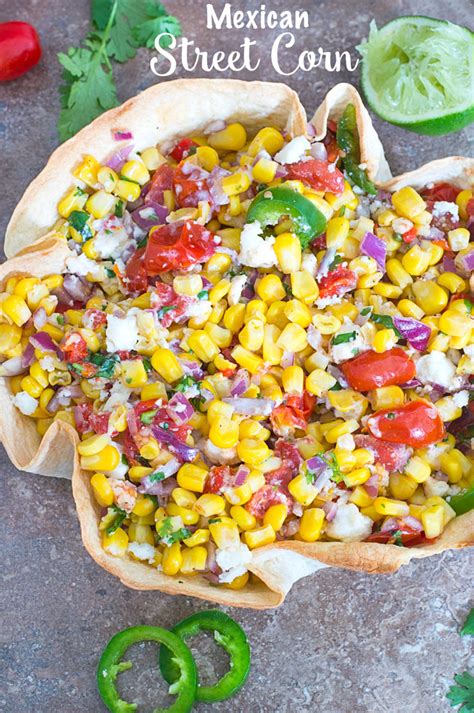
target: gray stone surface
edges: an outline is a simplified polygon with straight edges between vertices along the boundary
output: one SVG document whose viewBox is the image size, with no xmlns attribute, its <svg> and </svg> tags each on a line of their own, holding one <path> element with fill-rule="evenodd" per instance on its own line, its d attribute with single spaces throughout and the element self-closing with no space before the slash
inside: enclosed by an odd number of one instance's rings
<svg viewBox="0 0 474 713">
<path fill-rule="evenodd" d="M 394 575 L 379 577 L 328 569 L 296 585 L 281 608 L 271 612 L 230 611 L 247 630 L 253 649 L 253 668 L 247 685 L 236 698 L 212 708 L 216 711 L 286 713 L 321 710 L 327 713 L 440 713 L 450 710 L 444 696 L 454 674 L 473 664 L 469 660 L 471 641 L 456 634 L 472 603 L 472 553 L 464 551 L 417 562 Z M 69 482 L 17 473 L 2 450 L 0 457 L 1 489 L 2 664 L 0 710 L 6 713 L 92 713 L 104 710 L 97 696 L 94 676 L 98 655 L 111 635 L 120 628 L 139 623 L 169 625 L 206 605 L 196 600 L 128 590 L 96 565 L 82 548 Z M 0 130 L 3 165 L 0 222 L 1 235 L 20 193 L 44 164 L 56 144 L 57 88 L 60 72 L 54 53 L 77 43 L 88 29 L 88 3 L 68 0 L 0 0 L 0 20 L 19 19 L 33 22 L 41 34 L 44 50 L 43 62 L 23 79 L 0 87 Z M 266 5 L 279 10 L 291 6 L 310 10 L 311 28 L 298 34 L 298 48 L 350 49 L 365 35 L 372 16 L 380 23 L 402 14 L 427 14 L 466 23 L 473 5 L 469 0 L 460 0 L 449 9 L 442 0 L 350 0 L 290 3 L 276 0 Z M 451 154 L 472 155 L 473 130 L 438 138 L 421 138 L 376 121 L 394 173 L 415 167 L 428 160 Z M 168 0 L 168 8 L 183 20 L 184 33 L 206 51 L 238 45 L 245 34 L 258 40 L 263 61 L 257 73 L 239 78 L 279 80 L 269 64 L 267 51 L 277 31 L 208 31 L 205 27 L 205 1 Z M 291 76 L 288 83 L 298 91 L 310 114 L 331 85 L 340 79 L 357 81 L 357 74 L 316 72 Z M 154 82 L 148 67 L 150 54 L 144 50 L 134 61 L 115 70 L 122 100 Z M 155 677 L 142 674 L 135 680 L 137 693 L 156 686 Z M 259 2 L 240 2 L 233 7 L 258 8 Z"/>
</svg>

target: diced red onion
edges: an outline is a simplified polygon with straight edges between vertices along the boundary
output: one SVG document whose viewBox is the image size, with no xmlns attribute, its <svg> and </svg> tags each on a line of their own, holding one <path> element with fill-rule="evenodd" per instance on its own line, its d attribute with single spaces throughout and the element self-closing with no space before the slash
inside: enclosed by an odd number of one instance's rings
<svg viewBox="0 0 474 713">
<path fill-rule="evenodd" d="M 328 247 L 324 255 L 318 268 L 317 277 L 323 277 L 327 275 L 330 266 L 333 261 L 336 254 L 336 249 L 333 247 Z"/>
<path fill-rule="evenodd" d="M 177 480 L 173 477 L 166 477 L 162 480 L 155 482 L 151 481 L 149 476 L 145 476 L 141 481 L 138 490 L 139 493 L 144 494 L 154 495 L 158 497 L 160 506 L 164 506 L 166 505 L 173 490 L 177 485 Z M 160 465 L 157 472 L 163 472 Z"/>
<path fill-rule="evenodd" d="M 127 411 L 126 417 L 128 428 L 132 437 L 138 434 L 139 428 L 139 419 L 134 409 L 133 408 L 128 410 Z"/>
<path fill-rule="evenodd" d="M 401 388 L 414 388 L 420 386 L 421 386 L 421 382 L 418 379 L 414 378 L 400 385 Z"/>
<path fill-rule="evenodd" d="M 201 389 L 200 390 L 200 395 L 203 400 L 203 404 L 205 405 L 207 404 L 215 398 L 213 393 L 208 389 L 207 388 L 203 388 Z"/>
<path fill-rule="evenodd" d="M 15 376 L 20 375 L 26 372 L 28 364 L 24 364 L 21 356 L 17 356 L 9 359 L 0 364 L 0 370 L 2 376 Z"/>
<path fill-rule="evenodd" d="M 131 216 L 134 222 L 141 228 L 147 231 L 154 226 L 164 224 L 166 217 L 170 214 L 167 208 L 155 202 L 148 202 L 147 204 L 138 208 L 131 213 Z"/>
<path fill-rule="evenodd" d="M 129 155 L 133 149 L 133 144 L 129 144 L 118 149 L 118 151 L 114 152 L 110 158 L 106 161 L 105 165 L 113 170 L 118 173 L 128 159 Z"/>
<path fill-rule="evenodd" d="M 457 258 L 462 268 L 469 272 L 474 271 L 474 249 L 471 252 L 462 256 L 458 255 Z"/>
<path fill-rule="evenodd" d="M 42 307 L 38 307 L 33 314 L 33 323 L 36 329 L 39 330 L 46 324 L 47 320 L 47 315 L 46 310 Z"/>
<path fill-rule="evenodd" d="M 91 284 L 86 279 L 74 274 L 65 274 L 62 287 L 74 300 L 85 301 L 90 295 L 92 288 Z"/>
<path fill-rule="evenodd" d="M 48 333 L 40 331 L 30 336 L 29 341 L 35 349 L 37 348 L 43 351 L 52 351 L 56 353 L 63 360 L 63 354 L 59 346 L 55 344 L 51 337 Z"/>
<path fill-rule="evenodd" d="M 364 484 L 364 487 L 369 497 L 377 497 L 378 491 L 378 487 L 379 481 L 378 476 L 375 472 Z"/>
<path fill-rule="evenodd" d="M 234 477 L 234 486 L 238 487 L 244 484 L 251 470 L 245 465 L 240 465 L 237 470 Z"/>
<path fill-rule="evenodd" d="M 57 287 L 59 288 L 53 291 L 53 295 L 58 298 L 59 304 L 63 305 L 67 305 L 68 307 L 72 307 L 74 303 L 73 299 L 69 293 L 61 287 Z"/>
<path fill-rule="evenodd" d="M 322 507 L 325 513 L 327 522 L 331 522 L 333 520 L 337 512 L 338 507 L 337 503 L 333 502 L 325 502 Z"/>
<path fill-rule="evenodd" d="M 290 351 L 284 351 L 280 363 L 283 368 L 286 368 L 294 365 L 295 359 L 295 353 Z"/>
<path fill-rule="evenodd" d="M 319 471 L 327 467 L 326 462 L 319 456 L 314 456 L 306 461 L 307 468 L 311 471 Z"/>
<path fill-rule="evenodd" d="M 158 426 L 159 425 L 152 424 L 151 429 L 154 436 L 159 442 L 167 445 L 180 460 L 186 462 L 190 462 L 194 460 L 198 454 L 198 449 L 189 446 L 178 438 L 175 434 Z"/>
<path fill-rule="evenodd" d="M 313 124 L 309 122 L 307 122 L 306 127 L 306 132 L 307 136 L 312 137 L 316 136 L 316 130 Z"/>
<path fill-rule="evenodd" d="M 73 385 L 64 386 L 58 389 L 48 403 L 46 409 L 49 413 L 53 413 L 61 406 L 69 406 L 72 398 L 78 398 L 84 394 L 79 384 L 71 384 Z"/>
<path fill-rule="evenodd" d="M 194 413 L 194 409 L 192 405 L 183 393 L 179 392 L 176 392 L 168 403 L 166 411 L 169 415 L 178 426 L 188 422 Z"/>
<path fill-rule="evenodd" d="M 367 231 L 360 245 L 360 249 L 361 253 L 373 258 L 384 273 L 385 270 L 385 265 L 387 250 L 385 242 L 369 231 Z"/>
<path fill-rule="evenodd" d="M 434 226 L 430 226 L 426 236 L 424 236 L 426 239 L 431 240 L 439 240 L 444 239 L 445 235 L 443 231 L 438 228 Z"/>
<path fill-rule="evenodd" d="M 196 362 L 192 360 L 184 359 L 178 359 L 186 375 L 189 375 L 198 380 L 203 379 L 204 375 L 203 371 L 200 365 Z M 179 347 L 179 341 L 178 344 Z"/>
<path fill-rule="evenodd" d="M 213 542 L 209 541 L 206 546 L 207 552 L 208 553 L 206 561 L 206 568 L 212 573 L 216 574 L 221 571 L 217 563 L 215 554 L 216 552 L 216 546 Z"/>
<path fill-rule="evenodd" d="M 312 348 L 316 350 L 320 349 L 321 345 L 321 336 L 319 332 L 312 323 L 308 326 L 307 333 L 307 339 L 308 343 Z"/>
<path fill-rule="evenodd" d="M 431 328 L 427 325 L 413 318 L 404 318 L 395 316 L 393 319 L 394 325 L 401 334 L 404 339 L 406 339 L 410 346 L 420 351 L 424 351 L 428 344 L 431 334 Z"/>
<path fill-rule="evenodd" d="M 35 357 L 35 350 L 32 344 L 29 341 L 21 357 L 21 362 L 23 367 L 29 367 L 32 363 Z M 6 362 L 4 362 L 3 365 L 4 367 Z"/>
<path fill-rule="evenodd" d="M 399 524 L 397 519 L 393 517 L 389 517 L 382 525 L 381 528 L 381 532 L 388 532 L 399 529 Z"/>
<path fill-rule="evenodd" d="M 226 403 L 230 404 L 238 414 L 251 416 L 256 415 L 269 416 L 271 413 L 275 405 L 275 401 L 263 398 L 250 398 L 228 397 L 224 397 L 222 400 Z"/>
<path fill-rule="evenodd" d="M 449 479 L 447 474 L 440 471 L 435 471 L 432 475 L 433 479 L 438 480 L 436 481 L 448 482 Z"/>
<path fill-rule="evenodd" d="M 130 140 L 133 139 L 133 135 L 131 131 L 127 131 L 117 130 L 113 132 L 113 139 L 116 141 Z"/>
<path fill-rule="evenodd" d="M 445 254 L 443 257 L 442 264 L 442 268 L 444 272 L 451 272 L 456 273 L 457 269 L 455 263 L 454 258 L 450 257 L 449 256 Z"/>
<path fill-rule="evenodd" d="M 275 173 L 275 178 L 282 178 L 286 176 L 288 172 L 286 168 L 283 166 L 278 166 Z"/>
<path fill-rule="evenodd" d="M 238 370 L 233 380 L 232 386 L 230 391 L 231 395 L 235 397 L 240 396 L 248 389 L 250 382 L 249 374 L 246 370 L 240 369 L 242 370 Z"/>
<path fill-rule="evenodd" d="M 326 146 L 320 142 L 316 142 L 311 145 L 310 152 L 312 157 L 318 160 L 326 161 L 328 156 Z"/>
<path fill-rule="evenodd" d="M 404 516 L 403 520 L 405 524 L 413 530 L 419 532 L 423 531 L 423 526 L 419 519 L 413 516 L 409 515 L 405 517 Z"/>
<path fill-rule="evenodd" d="M 315 489 L 319 492 L 327 485 L 331 478 L 332 473 L 331 469 L 326 466 L 322 472 L 318 476 L 314 482 Z"/>
</svg>

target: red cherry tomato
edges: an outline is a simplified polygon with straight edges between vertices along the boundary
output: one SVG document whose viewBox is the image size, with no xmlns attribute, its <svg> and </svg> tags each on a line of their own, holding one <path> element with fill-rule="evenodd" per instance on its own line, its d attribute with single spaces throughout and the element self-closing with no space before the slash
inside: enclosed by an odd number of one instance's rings
<svg viewBox="0 0 474 713">
<path fill-rule="evenodd" d="M 65 356 L 65 360 L 70 363 L 83 361 L 87 357 L 88 351 L 87 343 L 81 335 L 77 332 L 72 332 L 62 340 L 60 347 Z"/>
<path fill-rule="evenodd" d="M 214 239 L 214 234 L 203 226 L 192 221 L 177 222 L 159 227 L 151 230 L 144 257 L 144 264 L 147 274 L 151 276 L 177 269 L 184 269 L 198 263 L 207 261 L 214 253 L 216 246 Z"/>
<path fill-rule="evenodd" d="M 405 445 L 401 444 L 384 442 L 373 437 L 374 436 L 360 434 L 355 436 L 355 441 L 357 448 L 363 448 L 368 450 L 374 454 L 375 463 L 381 464 L 389 473 L 401 470 L 406 464 L 410 457 L 410 451 Z"/>
<path fill-rule="evenodd" d="M 381 353 L 373 351 L 367 351 L 342 364 L 341 368 L 350 386 L 357 391 L 366 391 L 384 386 L 397 385 L 405 383 L 414 377 L 416 372 L 415 362 L 400 348 L 396 347 Z"/>
<path fill-rule="evenodd" d="M 384 409 L 377 412 L 368 419 L 367 426 L 372 435 L 376 438 L 386 441 L 403 444 L 414 447 L 423 447 L 438 442 L 443 439 L 445 433 L 444 424 L 438 411 L 433 404 L 422 400 L 416 400 L 394 409 Z"/>
<path fill-rule="evenodd" d="M 259 519 L 263 518 L 267 510 L 272 506 L 278 504 L 286 504 L 289 513 L 292 511 L 293 500 L 290 496 L 276 489 L 276 486 L 268 484 L 262 487 L 254 494 L 249 502 L 245 506 L 249 512 Z"/>
<path fill-rule="evenodd" d="M 439 201 L 454 202 L 461 189 L 445 182 L 436 184 L 431 188 L 424 190 L 422 194 L 424 199 L 438 202 Z"/>
<path fill-rule="evenodd" d="M 220 493 L 224 487 L 233 487 L 233 478 L 230 467 L 227 465 L 222 466 L 215 466 L 210 469 L 209 473 L 204 486 L 204 492 L 216 494 Z"/>
<path fill-rule="evenodd" d="M 428 541 L 423 532 L 420 532 L 411 528 L 404 523 L 400 523 L 400 526 L 396 529 L 383 532 L 381 531 L 373 533 L 366 538 L 366 542 L 373 542 L 387 544 L 397 544 L 401 543 L 405 546 L 413 546 L 427 543 Z"/>
<path fill-rule="evenodd" d="M 167 163 L 163 163 L 154 173 L 149 189 L 145 197 L 145 203 L 154 202 L 161 204 L 163 204 L 164 196 L 163 194 L 165 190 L 172 190 L 173 186 L 173 181 L 175 169 Z"/>
<path fill-rule="evenodd" d="M 175 161 L 179 162 L 193 153 L 192 149 L 198 147 L 198 144 L 193 140 L 189 138 L 184 138 L 177 143 L 174 147 L 170 153 L 170 155 Z"/>
<path fill-rule="evenodd" d="M 27 72 L 39 62 L 41 55 L 41 47 L 39 37 L 34 27 L 27 23 L 15 21 L 0 23 L 0 81 L 7 81 L 15 79 Z"/>
<path fill-rule="evenodd" d="M 344 190 L 344 177 L 341 171 L 327 161 L 316 159 L 312 159 L 305 161 L 301 161 L 294 163 L 284 165 L 288 172 L 287 178 L 291 180 L 299 180 L 316 190 L 321 191 L 330 192 L 337 195 L 342 194 Z"/>
<path fill-rule="evenodd" d="M 129 292 L 142 292 L 146 291 L 148 284 L 148 279 L 144 261 L 145 248 L 141 248 L 135 252 L 127 264 L 125 274 L 123 278 L 123 283 Z"/>
<path fill-rule="evenodd" d="M 339 265 L 325 276 L 319 279 L 319 294 L 320 298 L 337 296 L 341 296 L 347 292 L 356 288 L 358 280 L 357 275 L 351 270 Z"/>
<path fill-rule="evenodd" d="M 402 240 L 406 243 L 410 243 L 417 238 L 417 229 L 414 225 L 413 227 L 401 234 Z"/>
<path fill-rule="evenodd" d="M 181 163 L 175 170 L 173 182 L 176 202 L 177 206 L 181 208 L 186 207 L 198 207 L 199 201 L 205 200 L 212 204 L 212 198 L 209 192 L 209 187 L 206 178 L 208 174 L 198 167 L 185 163 Z"/>
</svg>

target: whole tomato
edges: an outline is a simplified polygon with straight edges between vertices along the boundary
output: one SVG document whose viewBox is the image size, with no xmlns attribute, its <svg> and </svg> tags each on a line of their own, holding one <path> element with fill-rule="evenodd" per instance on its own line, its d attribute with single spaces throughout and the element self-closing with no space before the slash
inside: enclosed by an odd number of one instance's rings
<svg viewBox="0 0 474 713">
<path fill-rule="evenodd" d="M 34 27 L 24 22 L 15 21 L 11 22 L 0 23 L 0 81 L 7 81 L 15 79 L 27 72 L 39 62 L 41 55 L 41 47 L 39 37 Z"/>
</svg>

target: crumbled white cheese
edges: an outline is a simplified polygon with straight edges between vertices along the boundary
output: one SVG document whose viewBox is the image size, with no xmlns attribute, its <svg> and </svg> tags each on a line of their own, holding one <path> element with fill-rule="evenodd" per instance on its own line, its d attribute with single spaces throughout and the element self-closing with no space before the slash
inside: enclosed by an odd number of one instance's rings
<svg viewBox="0 0 474 713">
<path fill-rule="evenodd" d="M 186 308 L 186 312 L 185 313 L 187 318 L 200 317 L 203 321 L 208 319 L 212 311 L 213 307 L 210 301 L 204 300 L 199 299 L 194 302 L 190 303 Z"/>
<path fill-rule="evenodd" d="M 219 576 L 219 581 L 223 583 L 229 583 L 246 572 L 252 558 L 252 554 L 246 544 L 241 543 L 236 548 L 216 549 L 215 555 L 217 564 L 223 571 Z"/>
<path fill-rule="evenodd" d="M 469 393 L 467 390 L 463 390 L 454 394 L 452 398 L 454 403 L 457 407 L 461 408 L 467 405 L 469 401 Z"/>
<path fill-rule="evenodd" d="M 211 462 L 215 464 L 224 465 L 236 463 L 239 460 L 236 448 L 220 448 L 214 445 L 210 439 L 205 442 L 204 449 L 204 453 Z"/>
<path fill-rule="evenodd" d="M 135 541 L 129 543 L 128 547 L 128 551 L 132 554 L 138 559 L 143 561 L 147 561 L 152 564 L 155 556 L 155 548 L 151 544 L 147 543 L 140 543 Z"/>
<path fill-rule="evenodd" d="M 315 306 L 319 309 L 323 309 L 328 306 L 338 304 L 342 302 L 342 296 L 335 295 L 322 298 L 318 298 L 315 302 Z"/>
<path fill-rule="evenodd" d="M 359 326 L 346 319 L 336 334 L 332 337 L 330 349 L 331 360 L 338 364 L 351 359 L 362 351 L 367 350 L 368 347 L 361 333 Z M 334 345 L 332 342 L 337 336 L 354 332 L 354 338 L 349 341 Z"/>
<path fill-rule="evenodd" d="M 419 358 L 416 364 L 416 377 L 424 384 L 438 384 L 444 388 L 451 389 L 455 386 L 455 374 L 456 370 L 455 366 L 446 356 L 443 352 L 435 350 Z"/>
<path fill-rule="evenodd" d="M 101 392 L 101 398 L 107 398 L 102 409 L 105 411 L 111 411 L 115 407 L 126 403 L 130 396 L 131 390 L 119 381 L 114 381 L 113 385 L 108 394 L 108 399 L 107 396 L 107 392 Z"/>
<path fill-rule="evenodd" d="M 244 265 L 257 268 L 269 268 L 277 265 L 277 257 L 273 248 L 275 241 L 274 237 L 265 238 L 261 237 L 262 227 L 258 221 L 245 224 L 241 234 L 240 245 L 239 262 Z"/>
<path fill-rule="evenodd" d="M 432 211 L 432 215 L 435 217 L 439 217 L 448 214 L 452 216 L 455 221 L 459 221 L 459 208 L 457 204 L 452 202 L 442 201 L 438 201 L 434 203 Z"/>
<path fill-rule="evenodd" d="M 339 506 L 334 519 L 326 525 L 325 532 L 331 538 L 345 542 L 352 542 L 364 540 L 371 534 L 373 522 L 369 517 L 362 514 L 355 504 L 350 503 Z"/>
<path fill-rule="evenodd" d="M 465 346 L 463 349 L 464 352 L 469 358 L 474 359 L 474 344 L 472 344 Z"/>
<path fill-rule="evenodd" d="M 288 164 L 295 163 L 305 158 L 306 152 L 310 150 L 311 146 L 310 142 L 303 136 L 297 136 L 285 145 L 283 147 L 274 157 L 276 161 L 282 164 Z"/>
<path fill-rule="evenodd" d="M 105 279 L 105 272 L 103 266 L 95 261 L 90 259 L 83 252 L 78 256 L 71 257 L 66 260 L 66 266 L 68 271 L 79 276 L 86 276 L 90 275 L 94 280 L 101 280 Z"/>
<path fill-rule="evenodd" d="M 30 416 L 35 412 L 39 405 L 39 401 L 31 396 L 25 391 L 19 391 L 13 398 L 13 402 L 16 407 L 25 415 Z"/>
<path fill-rule="evenodd" d="M 318 266 L 317 260 L 316 256 L 312 253 L 303 253 L 301 264 L 301 270 L 308 272 L 311 276 L 315 277 L 317 272 Z"/>
<path fill-rule="evenodd" d="M 354 438 L 351 434 L 347 433 L 342 435 L 338 437 L 337 442 L 337 449 L 340 449 L 349 451 L 353 451 L 355 448 L 355 443 Z"/>
<path fill-rule="evenodd" d="M 94 245 L 96 249 L 98 256 L 103 259 L 111 258 L 115 259 L 121 256 L 129 240 L 128 236 L 123 226 L 121 226 L 116 228 L 104 230 L 97 234 L 94 240 Z"/>
<path fill-rule="evenodd" d="M 54 371 L 58 362 L 58 360 L 54 357 L 47 355 L 38 360 L 40 365 L 45 371 L 50 372 Z"/>
<path fill-rule="evenodd" d="M 426 497 L 432 497 L 437 496 L 442 497 L 447 494 L 449 489 L 449 485 L 447 482 L 433 478 L 432 476 L 429 476 L 427 480 L 423 482 L 423 487 Z"/>
<path fill-rule="evenodd" d="M 137 323 L 136 315 L 129 313 L 122 318 L 112 315 L 107 315 L 106 344 L 106 348 L 108 352 L 114 352 L 123 350 L 128 351 L 135 348 L 139 337 Z"/>
<path fill-rule="evenodd" d="M 230 306 L 236 305 L 239 301 L 243 291 L 248 278 L 246 275 L 238 275 L 231 279 L 231 285 L 227 297 L 228 302 Z"/>
</svg>

